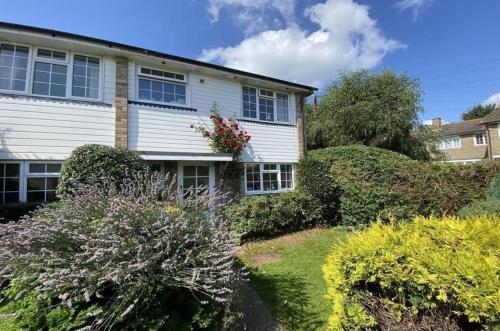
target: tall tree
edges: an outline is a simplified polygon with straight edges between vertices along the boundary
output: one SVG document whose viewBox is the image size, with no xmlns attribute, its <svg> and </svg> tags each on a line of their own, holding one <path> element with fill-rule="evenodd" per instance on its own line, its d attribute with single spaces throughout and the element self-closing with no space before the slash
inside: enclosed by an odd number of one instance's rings
<svg viewBox="0 0 500 331">
<path fill-rule="evenodd" d="M 481 104 L 477 104 L 472 107 L 468 110 L 462 114 L 462 120 L 470 120 L 475 119 L 482 118 L 486 116 L 492 112 L 495 108 L 495 104 L 489 104 L 485 105 Z"/>
<path fill-rule="evenodd" d="M 422 126 L 419 119 L 424 109 L 421 104 L 422 94 L 418 79 L 413 78 L 406 74 L 399 75 L 392 70 L 388 69 L 380 72 L 372 73 L 364 69 L 352 72 L 340 72 L 338 80 L 333 82 L 321 98 L 317 112 L 309 110 L 307 116 L 308 124 L 307 131 L 308 145 L 310 149 L 350 144 L 364 144 L 396 151 L 417 159 L 429 159 L 434 149 L 437 137 Z"/>
</svg>

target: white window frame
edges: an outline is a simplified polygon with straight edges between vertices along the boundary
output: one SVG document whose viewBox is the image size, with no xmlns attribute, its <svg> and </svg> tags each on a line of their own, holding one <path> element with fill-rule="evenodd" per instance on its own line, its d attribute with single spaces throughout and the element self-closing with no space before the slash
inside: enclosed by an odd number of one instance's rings
<svg viewBox="0 0 500 331">
<path fill-rule="evenodd" d="M 474 133 L 473 139 L 474 137 L 474 146 L 478 147 L 482 147 L 487 146 L 487 140 L 486 133 L 482 132 L 478 132 L 480 133 Z M 482 136 L 483 143 L 477 143 L 477 136 L 480 135 Z"/>
<path fill-rule="evenodd" d="M 242 118 L 245 119 L 266 123 L 291 124 L 291 105 L 292 107 L 290 93 L 286 92 L 280 91 L 248 85 L 244 84 L 245 85 L 241 85 L 240 92 L 240 106 L 241 110 L 240 113 Z M 257 114 L 256 118 L 244 116 L 243 105 L 243 87 L 257 90 L 256 91 L 256 110 Z M 259 98 L 265 98 L 263 99 L 273 100 L 274 108 L 273 106 L 274 114 L 274 121 L 260 120 L 259 107 Z M 277 95 L 278 93 L 283 95 L 287 95 L 288 99 L 288 121 L 278 121 L 277 110 Z M 269 91 L 273 93 L 273 97 L 266 96 L 261 94 L 261 90 Z"/>
<path fill-rule="evenodd" d="M 191 93 L 188 73 L 183 73 L 164 68 L 160 68 L 152 66 L 144 65 L 136 65 L 135 76 L 135 81 L 134 95 L 136 100 L 148 103 L 158 104 L 163 105 L 177 107 L 191 107 Z M 172 103 L 163 102 L 144 99 L 139 99 L 139 80 L 141 77 L 158 81 L 164 82 L 168 82 L 176 84 L 183 84 L 186 89 L 186 104 Z M 173 79 L 164 77 L 164 78 L 152 75 L 140 73 L 142 68 L 150 69 L 182 75 L 184 76 L 184 80 Z"/>
<path fill-rule="evenodd" d="M 249 195 L 270 194 L 291 191 L 295 189 L 295 169 L 296 165 L 294 163 L 286 162 L 277 163 L 273 162 L 265 162 L 261 163 L 253 162 L 245 163 L 244 172 L 244 187 L 245 195 Z M 259 164 L 260 184 L 260 190 L 247 190 L 247 178 L 246 173 L 247 165 L 254 165 Z M 292 165 L 292 188 L 281 188 L 281 165 L 288 164 Z M 276 190 L 264 190 L 264 185 L 263 174 L 266 173 L 277 173 L 278 189 Z M 264 170 L 264 164 L 274 164 L 277 168 L 277 170 Z"/>
<path fill-rule="evenodd" d="M 22 183 L 23 183 L 23 193 L 22 200 L 20 201 L 26 202 L 27 200 L 27 184 L 28 178 L 38 178 L 55 177 L 59 178 L 60 174 L 60 172 L 54 173 L 31 173 L 30 170 L 30 164 L 34 163 L 49 164 L 61 164 L 61 169 L 63 165 L 63 161 L 56 161 L 38 160 L 34 160 L 32 161 L 23 162 L 24 164 Z"/>
<path fill-rule="evenodd" d="M 19 188 L 18 190 L 19 194 L 18 198 L 18 202 L 23 202 L 27 200 L 23 199 L 24 195 L 25 197 L 25 193 L 24 176 L 24 168 L 25 162 L 13 160 L 0 160 L 0 163 L 5 164 L 19 164 Z M 0 205 L 4 204 L 3 203 L 1 197 L 0 200 Z"/>
<path fill-rule="evenodd" d="M 24 91 L 14 91 L 12 90 L 0 89 L 0 92 L 9 94 L 28 95 L 66 100 L 71 100 L 92 101 L 99 102 L 103 100 L 104 94 L 105 61 L 103 56 L 81 52 L 66 51 L 64 50 L 51 47 L 38 46 L 8 41 L 0 40 L 0 44 L 6 44 L 16 46 L 26 47 L 29 49 L 28 60 L 26 83 Z M 66 97 L 44 95 L 32 93 L 35 61 L 67 65 Z M 97 99 L 74 96 L 72 94 L 73 68 L 75 54 L 88 57 L 98 58 L 100 65 L 98 97 Z M 65 53 L 67 58 L 66 61 L 62 61 L 51 59 L 42 58 L 37 56 L 38 49 L 43 49 Z"/>
<path fill-rule="evenodd" d="M 70 81 L 70 57 L 69 52 L 58 49 L 47 47 L 40 47 L 38 46 L 34 48 L 33 54 L 32 65 L 32 69 L 30 73 L 30 86 L 29 93 L 35 96 L 55 98 L 62 99 L 68 99 L 68 94 L 70 90 L 68 85 Z M 60 65 L 66 65 L 67 69 L 66 74 L 66 88 L 64 97 L 58 96 L 54 96 L 42 94 L 37 94 L 33 92 L 34 84 L 34 79 L 35 63 L 39 62 Z M 51 59 L 47 59 L 42 57 L 38 57 L 37 54 L 39 49 L 47 50 L 51 51 L 55 51 L 63 53 L 66 55 L 65 61 Z M 50 90 L 50 84 L 49 87 Z"/>
<path fill-rule="evenodd" d="M 497 126 L 498 134 L 500 139 L 500 123 L 498 123 Z"/>
<path fill-rule="evenodd" d="M 438 147 L 441 150 L 458 149 L 462 147 L 461 143 L 461 139 L 460 136 L 454 135 L 456 136 L 449 136 L 444 138 L 439 142 Z M 456 146 L 446 147 L 445 144 L 445 140 L 456 140 L 454 139 L 458 139 L 458 145 Z"/>
<path fill-rule="evenodd" d="M 69 90 L 68 98 L 75 100 L 90 101 L 102 101 L 104 96 L 104 70 L 105 72 L 104 63 L 104 57 L 86 53 L 78 52 L 70 52 L 70 59 L 68 72 L 69 78 L 68 90 Z M 98 94 L 98 98 L 91 98 L 75 96 L 72 95 L 73 73 L 74 59 L 75 55 L 78 55 L 86 57 L 90 57 L 99 59 L 99 81 Z"/>
<path fill-rule="evenodd" d="M 28 49 L 28 59 L 26 79 L 25 87 L 24 91 L 17 91 L 6 89 L 0 89 L 0 92 L 11 94 L 18 94 L 22 95 L 29 94 L 31 90 L 31 77 L 32 73 L 33 55 L 34 53 L 33 46 L 25 44 L 0 40 L 0 45 L 5 44 L 14 46 L 27 47 Z"/>
</svg>

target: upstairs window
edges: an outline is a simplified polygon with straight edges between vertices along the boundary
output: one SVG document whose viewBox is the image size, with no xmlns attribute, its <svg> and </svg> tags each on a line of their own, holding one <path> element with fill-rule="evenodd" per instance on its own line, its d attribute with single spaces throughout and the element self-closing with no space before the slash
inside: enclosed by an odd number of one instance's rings
<svg viewBox="0 0 500 331">
<path fill-rule="evenodd" d="M 454 137 L 447 137 L 442 140 L 441 141 L 438 146 L 440 150 L 441 149 L 447 149 L 460 148 L 461 146 L 461 142 L 460 137 L 456 136 L 452 136 Z"/>
<path fill-rule="evenodd" d="M 32 93 L 38 95 L 61 97 L 66 97 L 67 73 L 66 53 L 43 49 L 38 49 L 34 66 L 33 82 Z"/>
<path fill-rule="evenodd" d="M 0 90 L 5 90 L 23 92 L 26 90 L 27 73 L 29 52 L 29 47 L 16 46 L 7 44 L 0 44 Z"/>
<path fill-rule="evenodd" d="M 255 88 L 245 87 L 242 88 L 243 108 L 243 116 L 249 118 L 257 118 L 257 95 L 256 97 L 257 92 Z"/>
<path fill-rule="evenodd" d="M 474 135 L 474 141 L 476 146 L 479 146 L 486 145 L 486 137 L 485 133 L 478 133 Z"/>
<path fill-rule="evenodd" d="M 288 94 L 276 92 L 270 90 L 253 88 L 252 87 L 242 86 L 242 103 L 243 117 L 253 119 L 259 119 L 260 121 L 289 123 L 290 120 L 289 115 L 289 98 Z"/>
<path fill-rule="evenodd" d="M 74 55 L 73 69 L 72 96 L 77 97 L 94 99 L 98 99 L 99 94 L 100 59 L 98 58 L 79 55 Z"/>
<path fill-rule="evenodd" d="M 158 102 L 185 105 L 187 104 L 186 81 L 185 75 L 141 67 L 139 73 L 139 87 L 138 96 L 140 100 L 144 100 Z"/>
<path fill-rule="evenodd" d="M 280 122 L 289 122 L 288 101 L 288 96 L 287 94 L 277 93 L 277 97 L 276 101 L 277 107 L 277 121 Z"/>
</svg>

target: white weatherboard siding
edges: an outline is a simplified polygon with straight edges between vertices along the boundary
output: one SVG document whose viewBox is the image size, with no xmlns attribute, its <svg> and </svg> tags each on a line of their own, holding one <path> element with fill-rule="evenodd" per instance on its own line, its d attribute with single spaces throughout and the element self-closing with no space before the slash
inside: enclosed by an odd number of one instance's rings
<svg viewBox="0 0 500 331">
<path fill-rule="evenodd" d="M 130 150 L 143 151 L 201 153 L 208 153 L 213 152 L 208 143 L 199 133 L 194 131 L 191 125 L 210 125 L 209 117 L 211 108 L 215 104 L 222 116 L 240 118 L 242 104 L 241 87 L 240 83 L 226 79 L 190 74 L 188 78 L 188 97 L 189 103 L 185 106 L 195 108 L 197 112 L 129 104 L 129 130 L 128 142 Z M 298 153 L 296 143 L 296 127 L 261 123 L 254 123 L 241 121 L 242 128 L 248 131 L 252 138 L 248 146 L 248 150 L 241 157 L 243 162 L 298 162 Z M 290 119 L 295 120 L 295 100 L 292 93 L 289 104 Z M 135 80 L 129 77 L 129 91 Z M 129 65 L 129 74 L 134 73 L 133 65 Z"/>
<path fill-rule="evenodd" d="M 92 143 L 114 145 L 114 107 L 97 105 L 86 105 L 63 100 L 59 101 L 26 99 L 0 96 L 0 159 L 18 159 L 61 160 L 69 156 L 73 149 L 84 144 Z"/>
</svg>

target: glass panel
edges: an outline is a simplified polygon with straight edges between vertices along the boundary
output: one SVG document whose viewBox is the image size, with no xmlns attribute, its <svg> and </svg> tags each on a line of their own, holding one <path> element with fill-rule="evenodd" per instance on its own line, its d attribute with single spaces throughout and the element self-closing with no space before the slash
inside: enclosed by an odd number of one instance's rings
<svg viewBox="0 0 500 331">
<path fill-rule="evenodd" d="M 197 173 L 198 176 L 209 176 L 209 166 L 198 166 L 197 169 L 198 172 Z"/>
<path fill-rule="evenodd" d="M 20 166 L 19 164 L 11 163 L 7 163 L 5 166 L 5 176 L 8 177 L 19 177 L 19 170 Z"/>
<path fill-rule="evenodd" d="M 46 194 L 46 202 L 50 202 L 55 200 L 56 198 L 56 191 L 47 191 Z"/>
<path fill-rule="evenodd" d="M 197 184 L 198 188 L 200 186 L 204 186 L 208 187 L 209 185 L 209 177 L 198 177 L 197 180 Z"/>
<path fill-rule="evenodd" d="M 48 59 L 52 58 L 52 51 L 43 49 L 38 49 L 37 56 L 43 58 L 50 58 Z"/>
<path fill-rule="evenodd" d="M 27 56 L 29 48 L 3 44 L 0 47 L 0 89 L 8 90 L 23 91 L 25 90 L 27 73 L 27 64 L 28 66 Z"/>
<path fill-rule="evenodd" d="M 45 200 L 45 192 L 43 191 L 36 191 L 34 192 L 28 192 L 27 195 L 27 201 L 30 202 L 41 202 Z"/>
<path fill-rule="evenodd" d="M 29 172 L 32 173 L 45 173 L 45 164 L 43 163 L 31 163 L 29 166 Z"/>
<path fill-rule="evenodd" d="M 271 170 L 273 171 L 277 170 L 277 165 L 275 164 L 264 164 L 264 170 L 271 171 Z"/>
<path fill-rule="evenodd" d="M 45 190 L 45 178 L 28 178 L 27 181 L 27 189 L 28 191 L 39 190 Z"/>
<path fill-rule="evenodd" d="M 192 176 L 190 177 L 196 176 L 196 166 L 185 166 L 184 169 L 184 176 Z"/>
<path fill-rule="evenodd" d="M 55 84 L 50 86 L 50 95 L 53 96 L 64 97 L 66 94 L 66 86 L 64 85 L 55 85 Z"/>
<path fill-rule="evenodd" d="M 264 191 L 267 191 L 278 190 L 278 186 L 277 175 L 276 173 L 263 173 L 263 187 Z"/>
<path fill-rule="evenodd" d="M 4 202 L 6 203 L 10 203 L 19 202 L 19 193 L 17 192 L 11 192 L 7 193 L 7 191 L 4 196 Z"/>
<path fill-rule="evenodd" d="M 61 169 L 62 165 L 63 164 L 57 163 L 48 163 L 47 166 L 47 172 L 50 173 L 59 173 Z"/>
<path fill-rule="evenodd" d="M 256 108 L 256 89 L 247 87 L 243 87 L 242 89 L 243 97 L 243 115 L 244 117 L 255 118 L 257 117 Z"/>
<path fill-rule="evenodd" d="M 57 189 L 58 179 L 57 177 L 48 177 L 46 183 L 46 189 L 49 190 L 55 190 Z"/>
<path fill-rule="evenodd" d="M 49 84 L 35 82 L 33 86 L 33 93 L 35 94 L 44 95 L 48 95 L 49 93 Z"/>
<path fill-rule="evenodd" d="M 5 185 L 4 190 L 7 191 L 19 191 L 19 179 L 17 178 L 5 178 Z"/>
<path fill-rule="evenodd" d="M 72 95 L 74 96 L 97 99 L 99 95 L 99 59 L 78 55 L 74 55 L 73 76 L 73 82 Z M 139 81 L 140 89 L 143 82 Z M 140 91 L 140 96 L 142 96 Z"/>
<path fill-rule="evenodd" d="M 5 164 L 0 163 L 0 178 L 4 176 L 4 172 Z"/>
<path fill-rule="evenodd" d="M 185 177 L 183 180 L 183 187 L 184 189 L 188 189 L 192 187 L 196 187 L 196 178 L 194 177 Z"/>
<path fill-rule="evenodd" d="M 265 121 L 274 121 L 274 100 L 259 98 L 259 119 Z"/>
</svg>

